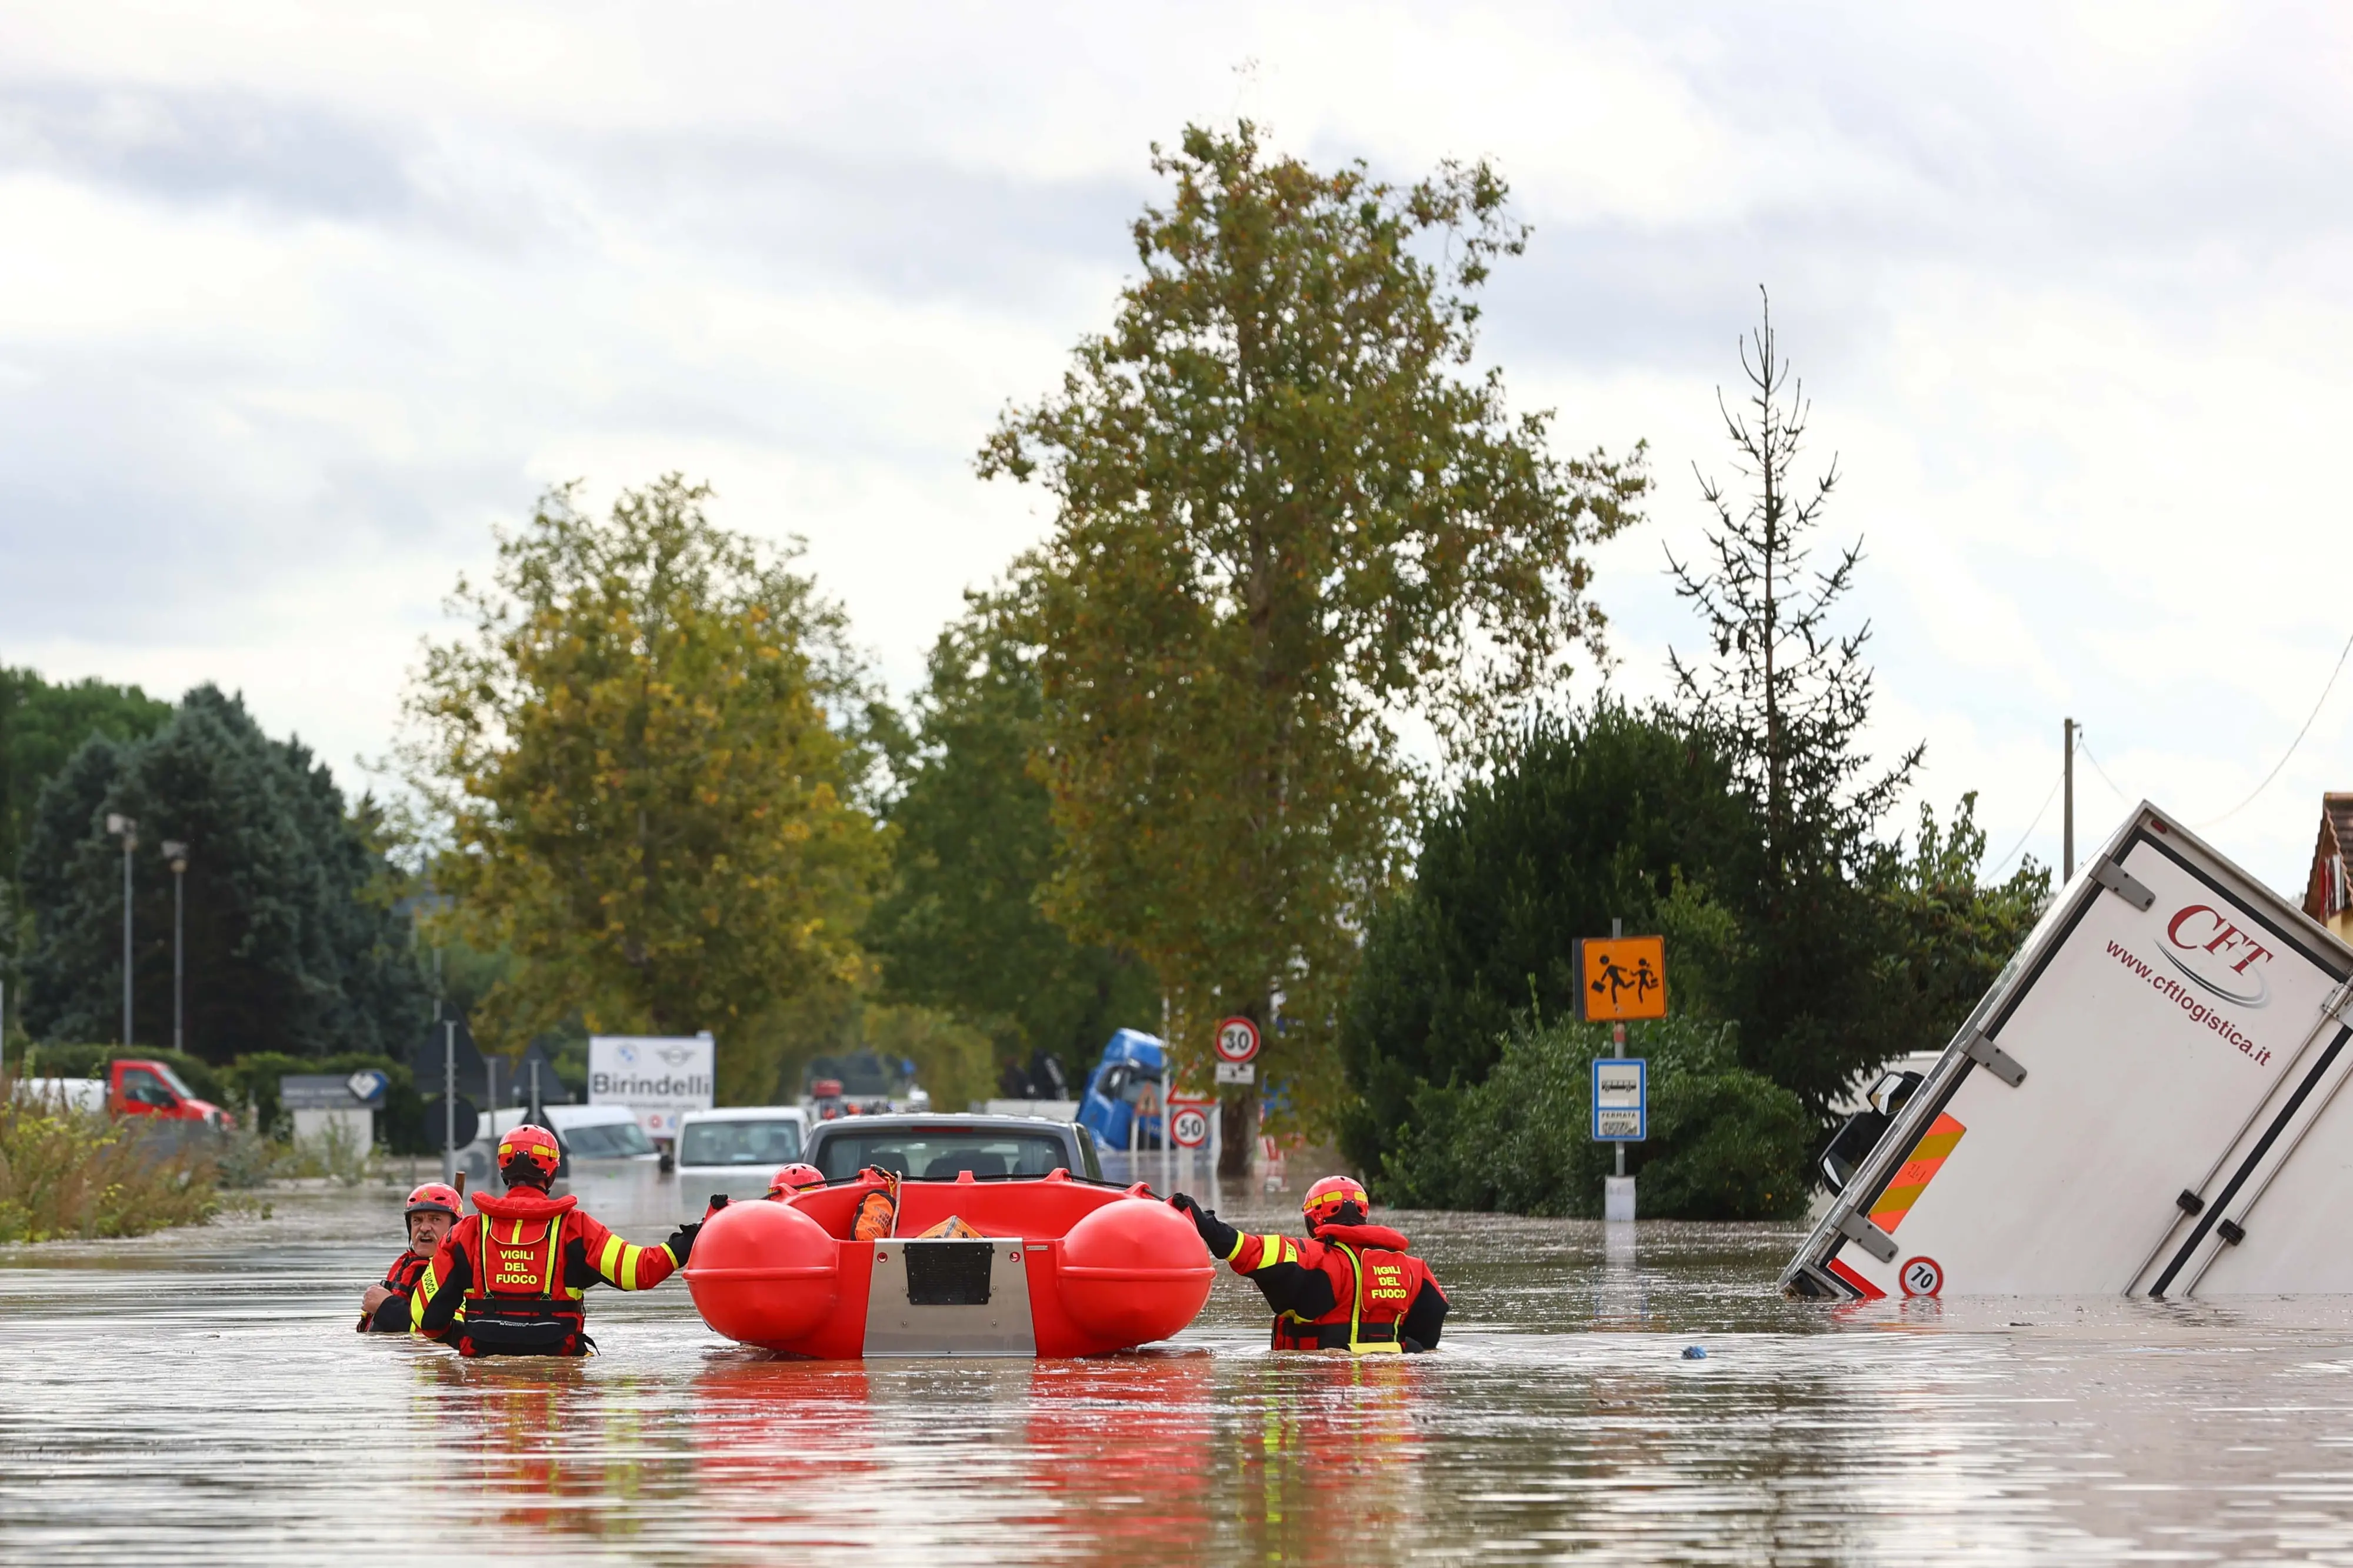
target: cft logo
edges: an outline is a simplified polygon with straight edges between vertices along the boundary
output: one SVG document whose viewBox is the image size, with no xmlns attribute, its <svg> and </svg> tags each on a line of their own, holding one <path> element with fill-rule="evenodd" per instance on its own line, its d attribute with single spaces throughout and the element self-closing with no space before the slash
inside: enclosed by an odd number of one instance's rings
<svg viewBox="0 0 2353 1568">
<path fill-rule="evenodd" d="M 2212 907 L 2196 903 L 2179 910 L 2168 923 L 2162 956 L 2187 979 L 2212 994 L 2243 1006 L 2261 1007 L 2269 1003 L 2269 985 L 2261 967 L 2274 956 L 2274 952 Z"/>
</svg>

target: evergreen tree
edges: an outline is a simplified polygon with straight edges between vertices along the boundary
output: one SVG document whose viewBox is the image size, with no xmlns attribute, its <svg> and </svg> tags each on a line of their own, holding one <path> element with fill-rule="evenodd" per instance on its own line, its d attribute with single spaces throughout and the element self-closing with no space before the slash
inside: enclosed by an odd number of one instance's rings
<svg viewBox="0 0 2353 1568">
<path fill-rule="evenodd" d="M 1373 921 L 1341 1028 L 1341 1053 L 1356 1099 L 1343 1122 L 1343 1147 L 1366 1170 L 1377 1170 L 1422 1089 L 1482 1083 L 1498 1060 L 1514 1018 L 1574 1019 L 1578 1003 L 1572 945 L 1580 938 L 1608 935 L 1616 918 L 1633 931 L 1667 931 L 1672 995 L 1679 1016 L 1701 1009 L 1737 1016 L 1738 944 L 1709 888 L 1747 886 L 1759 875 L 1757 823 L 1713 735 L 1669 712 L 1637 712 L 1606 701 L 1577 721 L 1539 721 L 1511 743 L 1426 823 L 1412 883 Z"/>
<path fill-rule="evenodd" d="M 26 1026 L 42 1039 L 116 1040 L 120 1037 L 122 847 L 104 827 L 108 814 L 129 816 L 139 824 L 132 868 L 134 1044 L 167 1046 L 172 1033 L 174 890 L 160 845 L 176 839 L 191 846 L 185 881 L 186 1048 L 211 1061 L 264 1049 L 310 1058 L 337 1052 L 403 1053 L 429 1015 L 405 922 L 390 910 L 392 871 L 372 837 L 375 813 L 366 799 L 350 812 L 329 771 L 298 742 L 266 737 L 238 700 L 206 685 L 190 692 L 170 722 L 149 739 L 121 743 L 98 735 L 86 742 L 40 795 L 20 868 L 37 937 L 27 962 Z"/>
</svg>

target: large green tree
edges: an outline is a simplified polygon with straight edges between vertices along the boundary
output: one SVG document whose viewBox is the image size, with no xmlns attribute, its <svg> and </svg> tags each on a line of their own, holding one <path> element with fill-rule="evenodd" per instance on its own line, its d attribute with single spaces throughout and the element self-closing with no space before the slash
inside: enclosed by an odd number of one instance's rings
<svg viewBox="0 0 2353 1568">
<path fill-rule="evenodd" d="M 1497 748 L 1486 767 L 1436 810 L 1425 825 L 1412 882 L 1373 920 L 1341 1031 L 1342 1055 L 1356 1098 L 1343 1120 L 1343 1147 L 1366 1170 L 1376 1171 L 1424 1086 L 1476 1085 L 1489 1077 L 1515 1018 L 1574 1019 L 1578 1005 L 1572 946 L 1579 938 L 1608 935 L 1618 919 L 1631 931 L 1669 931 L 1668 969 L 1676 1012 L 1739 1008 L 1740 945 L 1713 889 L 1749 888 L 1760 872 L 1756 817 L 1714 735 L 1669 711 L 1641 712 L 1605 700 L 1580 717 L 1541 720 Z"/>
<path fill-rule="evenodd" d="M 604 519 L 582 512 L 571 487 L 548 493 L 525 529 L 500 535 L 497 570 L 490 585 L 459 584 L 453 606 L 473 618 L 471 635 L 431 647 L 409 696 L 411 775 L 442 815 L 448 838 L 432 877 L 455 901 L 450 920 L 477 949 L 512 953 L 514 969 L 491 991 L 477 1024 L 487 1040 L 512 1045 L 570 1021 L 609 1032 L 716 1033 L 722 1093 L 767 1094 L 777 1066 L 754 1050 L 754 1022 L 802 990 L 854 977 L 863 960 L 854 939 L 886 855 L 881 831 L 859 799 L 872 762 L 863 735 L 865 687 L 838 610 L 785 555 L 712 524 L 702 508 L 709 492 L 674 474 L 621 495 Z"/>
<path fill-rule="evenodd" d="M 1082 340 L 1057 395 L 1007 415 L 980 454 L 982 473 L 1043 481 L 1057 501 L 1057 523 L 1034 575 L 1044 700 L 1039 767 L 1052 795 L 1060 849 L 1045 906 L 1077 939 L 1137 953 L 1163 982 L 1179 1055 L 1198 1065 L 1217 1015 L 1233 1010 L 1270 1024 L 1265 1070 L 1310 1118 L 1327 1118 L 1341 1099 L 1329 1046 L 1362 923 L 1398 867 L 1413 775 L 1394 726 L 1408 712 L 1461 742 L 1515 699 L 1556 682 L 1573 648 L 1599 637 L 1584 548 L 1624 525 L 1645 483 L 1639 461 L 1562 461 L 1548 451 L 1546 416 L 1507 413 L 1500 372 L 1473 370 L 1476 293 L 1495 260 L 1525 246 L 1501 180 L 1488 166 L 1451 164 L 1407 187 L 1269 153 L 1246 121 L 1229 134 L 1193 127 L 1153 164 L 1172 188 L 1133 228 L 1141 277 L 1123 289 L 1109 331 Z M 1248 1098 L 1229 1099 L 1227 1150 L 1238 1163 L 1248 1147 Z"/>
<path fill-rule="evenodd" d="M 900 768 L 902 792 L 888 812 L 895 835 L 893 880 L 868 921 L 867 944 L 881 962 L 884 996 L 943 1010 L 987 1029 L 1001 1062 L 1025 1066 L 1040 1050 L 1055 1057 L 1074 1081 L 1117 1026 L 1158 1029 L 1160 1008 L 1156 986 L 1140 962 L 1103 946 L 1076 943 L 1039 906 L 1056 848 L 1048 789 L 1030 769 L 1040 742 L 1043 703 L 1037 649 L 1021 639 L 1022 607 L 1005 595 L 973 595 L 965 614 L 942 632 L 930 656 L 926 687 L 916 703 L 914 749 Z"/>
<path fill-rule="evenodd" d="M 119 686 L 91 679 L 74 683 L 50 683 L 32 669 L 0 668 L 0 972 L 12 981 L 22 980 L 14 962 L 30 934 L 17 871 L 41 791 L 92 734 L 120 742 L 143 739 L 170 720 L 172 704 L 148 697 L 138 686 Z"/>
<path fill-rule="evenodd" d="M 375 810 L 366 799 L 348 807 L 330 772 L 296 742 L 269 739 L 237 700 L 207 685 L 190 691 L 168 725 L 143 742 L 90 738 L 41 793 L 21 860 L 37 939 L 27 962 L 26 1026 L 42 1039 L 120 1040 L 122 843 L 105 830 L 110 813 L 133 817 L 134 1044 L 167 1046 L 172 1038 L 174 886 L 160 847 L 168 839 L 190 846 L 185 887 L 186 1048 L 214 1062 L 249 1051 L 403 1054 L 429 1012 L 405 920 L 390 910 L 393 872 L 375 840 Z"/>
</svg>

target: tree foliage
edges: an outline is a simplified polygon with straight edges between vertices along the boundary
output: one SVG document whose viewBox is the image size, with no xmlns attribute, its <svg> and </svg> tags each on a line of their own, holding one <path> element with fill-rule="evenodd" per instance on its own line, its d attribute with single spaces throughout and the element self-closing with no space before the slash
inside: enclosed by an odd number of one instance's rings
<svg viewBox="0 0 2353 1568">
<path fill-rule="evenodd" d="M 1104 947 L 1075 943 L 1039 906 L 1052 864 L 1056 839 L 1047 789 L 1029 769 L 1040 738 L 1042 702 L 1037 649 L 1020 640 L 1020 607 L 1004 595 L 974 595 L 965 616 L 943 631 L 930 656 L 928 681 L 916 707 L 914 748 L 900 769 L 902 791 L 888 811 L 895 833 L 893 880 L 870 917 L 865 940 L 881 964 L 883 997 L 943 1011 L 987 1030 L 998 1062 L 1026 1063 L 1040 1049 L 1059 1058 L 1074 1082 L 1115 1027 L 1159 1027 L 1158 991 L 1141 963 Z"/>
<path fill-rule="evenodd" d="M 1327 174 L 1266 152 L 1246 121 L 1229 135 L 1188 127 L 1178 151 L 1154 155 L 1173 193 L 1133 228 L 1142 277 L 1124 289 L 1109 331 L 1082 340 L 1057 395 L 1007 415 L 980 454 L 981 472 L 1044 482 L 1058 502 L 1057 526 L 1034 571 L 1043 700 L 1041 763 L 1062 844 L 1046 908 L 1080 939 L 1138 953 L 1164 983 L 1181 1054 L 1203 1059 L 1209 1023 L 1227 1009 L 1268 1018 L 1279 994 L 1287 1027 L 1269 1034 L 1267 1068 L 1311 1116 L 1331 1110 L 1330 1026 L 1371 899 L 1393 879 L 1407 820 L 1409 774 L 1391 721 L 1410 710 L 1461 743 L 1505 704 L 1557 680 L 1570 650 L 1599 637 L 1583 548 L 1623 526 L 1645 484 L 1640 463 L 1551 457 L 1544 415 L 1509 416 L 1499 372 L 1472 372 L 1477 287 L 1525 241 L 1492 169 L 1450 164 L 1411 187 L 1377 182 L 1359 164 Z"/>
<path fill-rule="evenodd" d="M 1679 1011 L 1726 986 L 1736 947 L 1707 889 L 1751 885 L 1757 874 L 1755 819 L 1713 734 L 1667 711 L 1641 712 L 1605 700 L 1581 717 L 1538 720 L 1493 753 L 1489 767 L 1442 805 L 1426 823 L 1411 886 L 1384 906 L 1368 929 L 1363 968 L 1350 994 L 1340 1041 L 1354 1100 L 1343 1122 L 1344 1148 L 1365 1169 L 1378 1169 L 1389 1133 L 1407 1119 L 1413 1096 L 1425 1085 L 1475 1084 L 1487 1079 L 1515 1016 L 1575 1017 L 1578 984 L 1570 964 L 1577 938 L 1608 935 L 1616 918 L 1635 932 L 1670 928 L 1669 968 Z"/>
<path fill-rule="evenodd" d="M 188 1050 L 216 1063 L 258 1049 L 311 1058 L 338 1051 L 402 1054 L 428 1011 L 405 920 L 390 909 L 393 872 L 374 838 L 375 807 L 365 798 L 349 810 L 331 774 L 299 742 L 267 738 L 237 700 L 207 685 L 190 691 L 168 725 L 143 742 L 90 738 L 40 795 L 21 869 L 37 939 L 27 959 L 26 1026 L 43 1040 L 120 1040 L 122 847 L 104 828 L 108 814 L 128 815 L 139 824 L 133 868 L 134 1043 L 163 1047 L 171 1041 L 174 889 L 159 846 L 176 839 L 191 846 L 185 879 L 185 1037 Z"/>
<path fill-rule="evenodd" d="M 432 868 L 436 884 L 455 900 L 452 921 L 478 950 L 511 952 L 515 967 L 489 994 L 478 1027 L 513 1044 L 572 1018 L 603 1032 L 717 1033 L 724 1093 L 742 1026 L 795 993 L 855 971 L 857 930 L 885 854 L 881 834 L 858 798 L 871 762 L 860 728 L 865 690 L 838 610 L 782 554 L 711 524 L 702 509 L 709 491 L 673 474 L 620 496 L 605 520 L 581 512 L 575 486 L 550 491 L 525 529 L 501 534 L 491 584 L 459 584 L 452 607 L 473 620 L 471 636 L 430 647 L 408 698 L 410 773 L 442 815 L 449 839 Z"/>
<path fill-rule="evenodd" d="M 1615 1150 L 1591 1139 L 1590 1062 L 1617 1051 L 1607 1025 L 1556 1024 L 1515 1029 L 1504 1042 L 1500 1062 L 1482 1082 L 1467 1088 L 1422 1087 L 1375 1184 L 1380 1200 L 1399 1205 L 1599 1217 Z M 1732 1026 L 1696 1018 L 1630 1024 L 1626 1051 L 1649 1061 L 1649 1137 L 1628 1147 L 1628 1171 L 1639 1178 L 1642 1213 L 1656 1219 L 1745 1220 L 1794 1217 L 1805 1212 L 1816 1128 L 1793 1093 L 1739 1066 Z"/>
</svg>

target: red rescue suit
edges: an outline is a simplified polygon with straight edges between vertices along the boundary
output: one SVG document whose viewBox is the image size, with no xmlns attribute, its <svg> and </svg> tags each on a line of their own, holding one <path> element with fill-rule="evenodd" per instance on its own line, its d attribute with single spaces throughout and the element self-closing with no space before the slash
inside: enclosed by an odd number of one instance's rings
<svg viewBox="0 0 2353 1568">
<path fill-rule="evenodd" d="M 1428 1350 L 1436 1347 L 1449 1302 L 1427 1263 L 1410 1254 L 1409 1238 L 1386 1226 L 1321 1226 L 1313 1238 L 1240 1235 L 1227 1258 L 1235 1272 L 1251 1279 L 1277 1311 L 1271 1344 L 1277 1349 L 1345 1349 L 1360 1354 Z"/>
<path fill-rule="evenodd" d="M 431 1259 L 406 1248 L 388 1268 L 380 1284 L 389 1294 L 372 1315 L 362 1313 L 356 1325 L 358 1331 L 406 1333 L 410 1331 L 413 1301 Z"/>
<path fill-rule="evenodd" d="M 646 1289 L 666 1279 L 679 1265 L 669 1246 L 643 1247 L 627 1243 L 575 1207 L 575 1195 L 554 1198 L 529 1186 L 518 1186 L 501 1197 L 478 1194 L 472 1200 L 479 1213 L 462 1219 L 445 1239 L 416 1296 L 415 1327 L 453 1344 L 462 1355 L 581 1355 L 595 1349 L 584 1330 L 584 1289 L 600 1279 L 621 1289 Z"/>
</svg>

